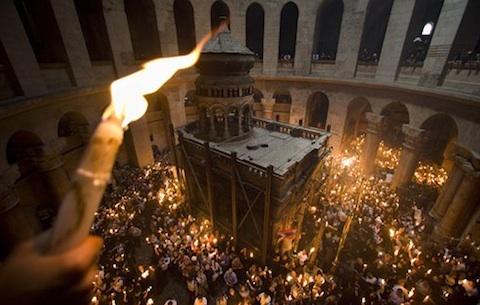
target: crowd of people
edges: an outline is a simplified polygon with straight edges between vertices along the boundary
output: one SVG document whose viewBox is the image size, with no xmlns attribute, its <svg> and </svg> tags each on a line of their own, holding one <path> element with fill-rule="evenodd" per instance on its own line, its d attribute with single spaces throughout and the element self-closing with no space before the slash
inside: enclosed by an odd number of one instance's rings
<svg viewBox="0 0 480 305">
<path fill-rule="evenodd" d="M 233 238 L 217 230 L 205 219 L 198 218 L 191 214 L 184 192 L 165 156 L 144 170 L 118 166 L 113 173 L 113 181 L 97 214 L 94 232 L 104 237 L 105 245 L 100 260 L 100 270 L 96 280 L 92 304 L 166 304 L 170 305 L 211 304 L 419 304 L 475 304 L 479 301 L 480 265 L 476 260 L 480 250 L 480 246 L 468 241 L 460 248 L 447 244 L 436 244 L 428 237 L 432 229 L 426 213 L 442 183 L 432 184 L 430 179 L 417 179 L 415 183 L 397 193 L 390 190 L 387 176 L 390 169 L 378 165 L 377 176 L 361 177 L 356 169 L 361 141 L 356 141 L 354 147 L 342 158 L 330 158 L 326 161 L 315 195 L 308 200 L 298 246 L 275 251 L 267 266 L 259 264 L 252 250 L 235 246 Z M 173 281 L 179 285 L 186 297 L 163 298 L 165 288 Z M 422 169 L 426 174 L 437 175 L 426 169 Z"/>
</svg>

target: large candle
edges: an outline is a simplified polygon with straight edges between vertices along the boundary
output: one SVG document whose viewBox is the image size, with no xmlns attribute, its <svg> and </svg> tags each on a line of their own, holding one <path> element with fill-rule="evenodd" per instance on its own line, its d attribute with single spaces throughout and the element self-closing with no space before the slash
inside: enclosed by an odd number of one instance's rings
<svg viewBox="0 0 480 305">
<path fill-rule="evenodd" d="M 205 36 L 192 52 L 186 55 L 167 58 L 160 58 L 146 63 L 141 70 L 113 82 L 110 87 L 112 102 L 103 114 L 103 118 L 93 134 L 73 178 L 71 186 L 64 199 L 50 237 L 50 252 L 62 252 L 77 244 L 87 236 L 94 220 L 95 214 L 111 175 L 112 168 L 115 161 L 118 150 L 123 138 L 123 130 L 130 122 L 138 119 L 144 115 L 148 105 L 144 96 L 155 92 L 180 69 L 191 67 L 198 60 L 201 50 L 213 33 Z"/>
</svg>

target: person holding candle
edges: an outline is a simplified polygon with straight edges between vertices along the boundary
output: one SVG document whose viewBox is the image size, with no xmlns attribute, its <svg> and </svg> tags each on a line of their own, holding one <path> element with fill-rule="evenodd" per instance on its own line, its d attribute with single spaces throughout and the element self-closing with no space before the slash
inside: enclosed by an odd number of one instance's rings
<svg viewBox="0 0 480 305">
<path fill-rule="evenodd" d="M 31 305 L 55 304 L 85 305 L 90 303 L 92 289 L 97 267 L 96 262 L 103 243 L 101 238 L 96 236 L 88 236 L 85 240 L 67 251 L 60 254 L 44 255 L 42 249 L 43 242 L 39 238 L 22 243 L 9 255 L 0 269 L 0 304 Z"/>
</svg>

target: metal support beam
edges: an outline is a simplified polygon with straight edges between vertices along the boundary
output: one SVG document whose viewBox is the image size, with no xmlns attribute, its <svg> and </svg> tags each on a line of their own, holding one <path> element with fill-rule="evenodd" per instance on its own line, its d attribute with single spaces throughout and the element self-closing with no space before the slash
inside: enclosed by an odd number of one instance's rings
<svg viewBox="0 0 480 305">
<path fill-rule="evenodd" d="M 262 256 L 262 262 L 265 266 L 266 263 L 270 237 L 269 235 L 270 229 L 270 209 L 272 196 L 271 195 L 273 175 L 273 166 L 271 165 L 267 167 L 267 174 L 265 190 L 265 194 L 264 217 L 263 225 Z"/>
<path fill-rule="evenodd" d="M 237 204 L 238 200 L 237 187 L 237 182 L 235 170 L 236 168 L 236 160 L 237 156 L 235 152 L 231 152 L 231 193 L 232 215 L 232 233 L 234 240 L 234 244 L 238 243 L 237 242 L 238 225 L 237 216 Z"/>
<path fill-rule="evenodd" d="M 212 165 L 210 151 L 210 147 L 208 142 L 204 142 L 204 146 L 206 157 L 206 164 L 205 168 L 206 170 L 207 192 L 208 209 L 209 209 L 210 222 L 212 223 L 212 226 L 214 226 L 214 221 L 213 200 L 213 182 L 212 169 Z"/>
</svg>

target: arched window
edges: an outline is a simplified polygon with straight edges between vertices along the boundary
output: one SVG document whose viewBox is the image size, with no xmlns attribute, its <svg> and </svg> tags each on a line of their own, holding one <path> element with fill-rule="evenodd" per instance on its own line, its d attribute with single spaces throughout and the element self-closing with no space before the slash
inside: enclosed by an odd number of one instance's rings
<svg viewBox="0 0 480 305">
<path fill-rule="evenodd" d="M 325 129 L 327 121 L 329 106 L 329 102 L 328 98 L 324 93 L 320 92 L 315 92 L 309 99 L 307 106 L 307 112 L 308 126 L 318 128 Z"/>
<path fill-rule="evenodd" d="M 314 42 L 313 53 L 312 58 L 315 60 L 335 60 L 336 56 L 340 33 L 344 6 L 342 0 L 329 0 L 320 6 L 317 12 Z"/>
<path fill-rule="evenodd" d="M 130 32 L 134 54 L 136 60 L 143 60 L 152 59 L 161 56 L 160 37 L 159 38 L 158 27 L 155 12 L 155 8 L 152 0 L 125 0 L 124 4 Z"/>
<path fill-rule="evenodd" d="M 178 44 L 179 54 L 186 54 L 195 48 L 196 40 L 195 34 L 194 13 L 193 8 L 189 0 L 175 0 L 174 5 L 174 14 L 177 36 L 177 40 Z"/>
<path fill-rule="evenodd" d="M 347 113 L 345 121 L 343 134 L 342 139 L 342 145 L 348 145 L 355 138 L 365 133 L 368 124 L 366 120 L 365 114 L 372 111 L 369 101 L 364 98 L 356 98 L 350 102 L 347 109 Z"/>
<path fill-rule="evenodd" d="M 464 64 L 470 61 L 476 61 L 480 56 L 480 1 L 470 0 L 458 30 L 449 56 L 449 60 L 454 60 Z"/>
<path fill-rule="evenodd" d="M 422 33 L 423 36 L 428 36 L 432 35 L 434 27 L 434 23 L 432 22 L 428 22 L 428 24 L 427 22 L 423 28 Z"/>
<path fill-rule="evenodd" d="M 298 16 L 299 12 L 296 4 L 292 2 L 287 2 L 283 7 L 281 13 L 280 30 L 279 53 L 279 58 L 289 60 L 293 59 L 295 56 L 296 42 L 297 30 Z"/>
<path fill-rule="evenodd" d="M 376 64 L 379 60 L 388 23 L 393 2 L 393 0 L 370 0 L 367 10 L 360 47 L 359 58 L 360 63 L 365 62 Z"/>
<path fill-rule="evenodd" d="M 103 12 L 103 8 L 101 0 L 74 0 L 75 6 L 83 35 L 89 55 L 91 61 L 112 61 L 112 53 L 109 41 Z"/>
<path fill-rule="evenodd" d="M 41 63 L 66 63 L 66 54 L 61 36 L 54 14 L 53 10 L 48 0 L 15 0 L 15 4 L 20 17 L 38 62 Z"/>
<path fill-rule="evenodd" d="M 264 97 L 263 93 L 259 90 L 258 89 L 254 89 L 253 97 L 254 103 L 261 103 L 261 102 Z"/>
<path fill-rule="evenodd" d="M 258 58 L 263 59 L 264 35 L 264 11 L 261 5 L 257 3 L 253 3 L 248 7 L 246 15 L 246 45 L 250 50 L 256 54 Z"/>
<path fill-rule="evenodd" d="M 402 56 L 402 65 L 422 65 L 428 51 L 435 28 L 435 24 L 437 23 L 443 3 L 443 0 L 424 0 L 420 1 L 416 1 L 403 49 Z M 429 35 L 423 34 L 425 30 L 429 30 L 429 22 L 432 26 L 432 30 Z"/>
<path fill-rule="evenodd" d="M 215 29 L 216 28 L 224 21 L 226 21 L 228 25 L 229 30 L 230 28 L 230 11 L 227 5 L 223 1 L 219 0 L 215 2 L 214 2 L 211 8 L 211 29 Z"/>
</svg>

